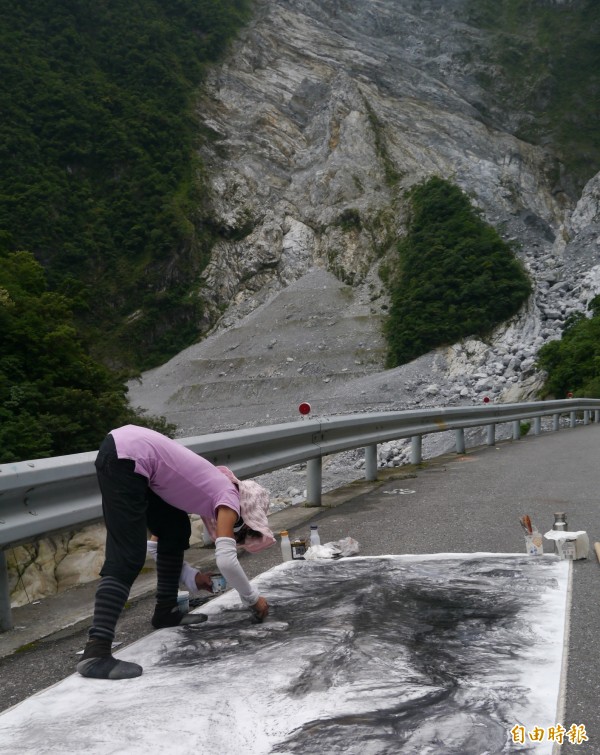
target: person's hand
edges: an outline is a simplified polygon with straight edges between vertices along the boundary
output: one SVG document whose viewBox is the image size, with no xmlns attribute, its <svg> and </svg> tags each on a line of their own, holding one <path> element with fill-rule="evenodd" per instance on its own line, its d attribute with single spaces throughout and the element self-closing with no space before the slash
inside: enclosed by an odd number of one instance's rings
<svg viewBox="0 0 600 755">
<path fill-rule="evenodd" d="M 260 596 L 257 602 L 252 605 L 252 610 L 255 616 L 258 620 L 262 622 L 267 616 L 269 612 L 269 606 L 265 598 Z"/>
<path fill-rule="evenodd" d="M 205 574 L 198 572 L 195 576 L 195 580 L 196 586 L 198 590 L 205 590 L 213 593 L 212 580 L 210 574 Z"/>
</svg>

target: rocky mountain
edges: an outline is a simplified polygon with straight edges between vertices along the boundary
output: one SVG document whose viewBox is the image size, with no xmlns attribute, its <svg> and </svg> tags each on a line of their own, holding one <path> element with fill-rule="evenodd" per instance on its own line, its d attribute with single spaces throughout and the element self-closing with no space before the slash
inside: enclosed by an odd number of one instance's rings
<svg viewBox="0 0 600 755">
<path fill-rule="evenodd" d="M 496 75 L 489 36 L 469 20 L 469 0 L 255 0 L 255 16 L 220 67 L 213 69 L 197 107 L 203 134 L 201 153 L 211 190 L 211 211 L 221 239 L 203 276 L 203 296 L 208 303 L 205 327 L 217 322 L 207 338 L 129 384 L 131 402 L 176 423 L 179 437 L 296 419 L 299 401 L 310 401 L 314 416 L 478 402 L 486 395 L 498 402 L 534 398 L 543 378 L 534 367 L 541 345 L 559 337 L 567 316 L 583 310 L 600 289 L 600 173 L 577 194 L 550 147 L 536 146 L 514 135 L 530 114 L 518 108 L 511 111 L 482 80 Z M 377 268 L 392 253 L 406 226 L 406 189 L 432 175 L 446 177 L 466 191 L 485 219 L 516 247 L 534 283 L 534 292 L 522 313 L 496 330 L 490 340 L 468 339 L 391 370 L 383 370 L 385 348 L 380 331 L 388 302 Z M 103 534 L 94 532 L 94 545 L 85 533 L 70 542 L 42 542 L 15 554 L 10 586 L 16 605 L 69 585 L 96 576 Z M 275 474 L 265 482 L 282 505 L 301 501 L 304 478 L 301 468 Z M 360 453 L 325 461 L 324 484 L 327 489 L 361 471 Z M 379 464 L 393 466 L 407 462 L 406 443 L 381 445 Z M 426 438 L 425 455 L 444 451 L 452 439 Z M 557 13 L 578 4 L 576 0 L 539 0 Z M 83 542 L 84 557 L 76 560 Z"/>
<path fill-rule="evenodd" d="M 208 138 L 201 150 L 211 184 L 213 213 L 227 240 L 219 242 L 204 276 L 204 292 L 213 319 L 224 311 L 210 337 L 129 385 L 132 404 L 163 414 L 178 425 L 180 435 L 295 419 L 298 400 L 313 398 L 322 414 L 439 403 L 477 402 L 484 394 L 503 402 L 533 397 L 543 380 L 534 367 L 537 350 L 547 341 L 559 337 L 566 317 L 583 309 L 600 288 L 598 261 L 599 177 L 591 179 L 579 199 L 563 181 L 556 154 L 514 136 L 523 113 L 502 111 L 493 92 L 480 85 L 482 71 L 490 72 L 490 39 L 468 21 L 470 4 L 465 0 L 413 2 L 341 0 L 319 3 L 308 0 L 258 1 L 254 20 L 238 40 L 225 63 L 212 71 L 197 110 Z M 405 190 L 433 174 L 450 179 L 466 191 L 485 219 L 515 246 L 534 283 L 534 292 L 524 312 L 498 329 L 489 341 L 469 340 L 418 359 L 412 364 L 384 372 L 380 325 L 388 303 L 377 270 L 403 233 L 406 215 Z"/>
</svg>

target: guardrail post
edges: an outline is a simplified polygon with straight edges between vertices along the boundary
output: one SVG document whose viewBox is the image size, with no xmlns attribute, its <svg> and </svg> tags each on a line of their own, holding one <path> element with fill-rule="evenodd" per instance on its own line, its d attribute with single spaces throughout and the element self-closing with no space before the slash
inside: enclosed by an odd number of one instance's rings
<svg viewBox="0 0 600 755">
<path fill-rule="evenodd" d="M 487 446 L 491 446 L 495 445 L 495 424 L 491 424 L 487 426 Z"/>
<path fill-rule="evenodd" d="M 541 433 L 541 417 L 538 416 L 534 418 L 534 435 L 540 435 Z"/>
<path fill-rule="evenodd" d="M 558 414 L 554 414 L 553 417 L 553 430 L 557 432 L 560 428 L 560 415 Z"/>
<path fill-rule="evenodd" d="M 514 440 L 518 440 L 521 438 L 520 421 L 516 420 L 512 422 L 512 439 Z"/>
<path fill-rule="evenodd" d="M 456 446 L 456 453 L 461 454 L 465 453 L 465 445 L 464 428 L 459 428 L 455 430 Z"/>
<path fill-rule="evenodd" d="M 309 459 L 307 463 L 307 504 L 314 506 L 321 506 L 322 482 L 322 461 L 321 457 Z"/>
<path fill-rule="evenodd" d="M 576 426 L 576 412 L 572 411 L 570 413 L 570 427 L 573 428 Z"/>
<path fill-rule="evenodd" d="M 594 413 L 594 422 L 596 422 L 596 423 L 600 422 L 600 410 L 595 410 Z"/>
<path fill-rule="evenodd" d="M 422 436 L 418 435 L 411 437 L 411 464 L 420 464 L 422 461 Z"/>
<path fill-rule="evenodd" d="M 11 613 L 11 604 L 6 559 L 4 551 L 0 549 L 0 632 L 8 631 L 13 628 Z"/>
<path fill-rule="evenodd" d="M 368 481 L 373 481 L 377 479 L 377 444 L 373 444 L 365 447 L 365 479 Z"/>
<path fill-rule="evenodd" d="M 584 425 L 588 425 L 590 422 L 590 411 L 588 410 L 584 410 Z"/>
</svg>

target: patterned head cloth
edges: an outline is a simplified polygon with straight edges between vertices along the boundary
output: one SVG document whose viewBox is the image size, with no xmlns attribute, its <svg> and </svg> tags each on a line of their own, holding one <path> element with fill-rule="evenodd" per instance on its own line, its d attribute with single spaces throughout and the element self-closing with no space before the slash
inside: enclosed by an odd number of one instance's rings
<svg viewBox="0 0 600 755">
<path fill-rule="evenodd" d="M 261 533 L 261 537 L 247 536 L 241 547 L 250 552 L 257 552 L 269 547 L 275 543 L 275 538 L 268 524 L 268 515 L 270 499 L 268 491 L 253 480 L 246 480 L 240 481 L 231 470 L 223 466 L 219 466 L 216 468 L 238 486 L 240 494 L 240 510 L 242 518 L 249 528 Z M 203 520 L 213 540 L 216 538 L 216 524 L 214 520 Z"/>
</svg>

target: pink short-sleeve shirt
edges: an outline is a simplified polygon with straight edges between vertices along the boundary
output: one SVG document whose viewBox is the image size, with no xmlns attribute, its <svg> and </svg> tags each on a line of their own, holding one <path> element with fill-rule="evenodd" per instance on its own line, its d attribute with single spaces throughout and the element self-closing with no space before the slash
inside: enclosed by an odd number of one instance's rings
<svg viewBox="0 0 600 755">
<path fill-rule="evenodd" d="M 216 510 L 219 505 L 225 505 L 240 513 L 239 492 L 234 483 L 230 480 L 211 463 L 176 441 L 152 430 L 134 425 L 127 425 L 111 431 L 119 458 L 132 459 L 135 463 L 135 472 L 147 478 L 149 487 L 168 504 L 192 514 L 197 514 L 204 518 L 216 518 Z"/>
</svg>

